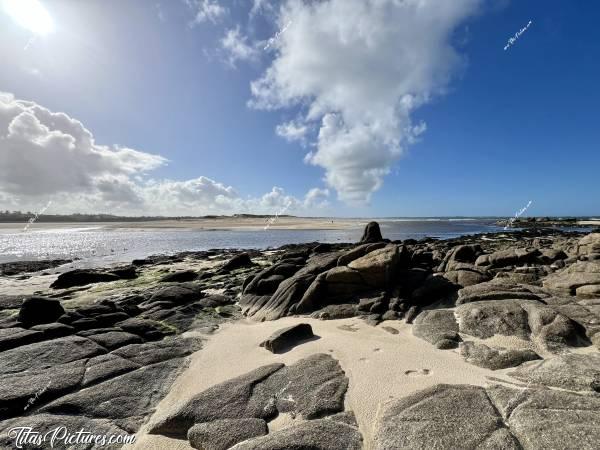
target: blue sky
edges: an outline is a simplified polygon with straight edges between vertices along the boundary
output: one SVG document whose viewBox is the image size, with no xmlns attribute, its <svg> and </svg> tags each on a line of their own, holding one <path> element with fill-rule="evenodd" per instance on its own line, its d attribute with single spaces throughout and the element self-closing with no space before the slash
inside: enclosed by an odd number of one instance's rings
<svg viewBox="0 0 600 450">
<path fill-rule="evenodd" d="M 600 6 L 593 2 L 557 0 L 492 1 L 458 0 L 441 7 L 432 0 L 419 12 L 386 0 L 270 1 L 239 0 L 87 1 L 39 0 L 52 19 L 53 31 L 44 35 L 18 24 L 5 8 L 0 14 L 0 92 L 4 92 L 5 116 L 0 119 L 0 209 L 37 209 L 51 200 L 54 212 L 92 211 L 125 214 L 198 214 L 250 212 L 274 213 L 290 204 L 288 212 L 306 215 L 371 216 L 511 215 L 532 200 L 528 215 L 600 215 L 599 151 L 600 57 Z M 278 126 L 291 122 L 296 133 L 285 138 L 276 132 Z M 531 26 L 505 51 L 507 40 L 532 20 Z M 270 50 L 263 50 L 267 40 L 289 23 Z M 71 122 L 67 127 L 49 116 L 64 112 Z M 60 132 L 64 141 L 50 140 Z"/>
</svg>

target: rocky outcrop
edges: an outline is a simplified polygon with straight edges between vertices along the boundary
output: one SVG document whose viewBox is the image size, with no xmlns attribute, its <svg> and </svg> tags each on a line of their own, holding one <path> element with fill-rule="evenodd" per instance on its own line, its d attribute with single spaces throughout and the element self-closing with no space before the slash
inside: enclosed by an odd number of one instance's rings
<svg viewBox="0 0 600 450">
<path fill-rule="evenodd" d="M 510 248 L 510 249 L 497 251 L 493 253 L 479 256 L 475 262 L 475 266 L 481 266 L 489 268 L 497 268 L 515 265 L 521 265 L 529 263 L 535 263 L 541 255 L 541 252 L 537 249 Z"/>
<path fill-rule="evenodd" d="M 369 222 L 366 226 L 360 241 L 361 244 L 378 242 L 383 240 L 383 239 L 378 222 Z"/>
<path fill-rule="evenodd" d="M 587 257 L 591 260 L 600 258 L 600 232 L 594 232 L 588 234 L 579 241 L 577 246 L 576 251 L 578 255 Z"/>
<path fill-rule="evenodd" d="M 550 275 L 543 280 L 543 287 L 563 295 L 569 295 L 586 296 L 596 290 L 596 286 L 600 286 L 600 262 L 595 262 L 579 261 L 551 275 Z"/>
<path fill-rule="evenodd" d="M 185 436 L 193 424 L 211 423 L 218 420 L 229 419 L 259 419 L 270 421 L 280 413 L 292 413 L 308 420 L 343 411 L 345 393 L 349 382 L 338 364 L 330 355 L 316 354 L 287 367 L 282 364 L 273 364 L 261 367 L 251 372 L 213 387 L 199 394 L 164 418 L 159 419 L 150 426 L 150 433 L 180 436 Z"/>
<path fill-rule="evenodd" d="M 585 391 L 600 392 L 600 353 L 586 355 L 580 354 L 568 354 L 562 355 L 536 362 L 523 365 L 510 373 L 511 376 L 527 382 L 533 382 L 547 386 L 576 391 Z"/>
<path fill-rule="evenodd" d="M 443 449 L 458 448 L 467 450 L 486 449 L 594 449 L 600 438 L 600 398 L 547 389 L 513 389 L 498 385 L 487 388 L 468 385 L 437 385 L 385 405 L 379 413 L 375 429 L 375 449 L 412 449 L 435 448 Z"/>
<path fill-rule="evenodd" d="M 497 448 L 517 450 L 521 448 L 518 441 L 504 425 L 501 417 L 483 388 L 469 385 L 437 385 L 385 405 L 380 413 L 375 427 L 374 448 L 378 450 L 399 449 L 422 449 L 426 448 L 453 449 L 466 449 Z"/>
</svg>

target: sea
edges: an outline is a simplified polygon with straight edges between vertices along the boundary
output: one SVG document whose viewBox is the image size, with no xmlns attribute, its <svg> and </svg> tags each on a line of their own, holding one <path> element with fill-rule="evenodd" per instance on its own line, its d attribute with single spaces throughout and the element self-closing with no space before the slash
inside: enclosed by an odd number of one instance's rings
<svg viewBox="0 0 600 450">
<path fill-rule="evenodd" d="M 134 259 L 161 254 L 174 254 L 179 252 L 229 248 L 252 249 L 264 249 L 275 248 L 286 244 L 316 242 L 328 243 L 357 242 L 361 237 L 365 223 L 371 220 L 379 221 L 383 236 L 391 240 L 420 239 L 428 237 L 447 239 L 465 235 L 502 231 L 502 227 L 496 225 L 497 218 L 463 218 L 384 218 L 378 219 L 357 219 L 355 227 L 336 230 L 285 230 L 274 227 L 250 231 L 242 230 L 132 229 L 106 228 L 89 224 L 74 227 L 71 223 L 62 228 L 45 228 L 43 224 L 36 224 L 24 233 L 21 228 L 10 228 L 0 229 L 0 263 L 17 261 L 51 259 L 75 259 L 74 265 L 80 268 L 97 267 L 129 262 Z"/>
</svg>

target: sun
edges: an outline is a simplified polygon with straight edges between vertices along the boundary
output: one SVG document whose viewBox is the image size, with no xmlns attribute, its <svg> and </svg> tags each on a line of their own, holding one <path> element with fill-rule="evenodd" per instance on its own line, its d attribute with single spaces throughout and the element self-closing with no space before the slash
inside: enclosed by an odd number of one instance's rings
<svg viewBox="0 0 600 450">
<path fill-rule="evenodd" d="M 46 35 L 54 30 L 54 23 L 51 16 L 39 0 L 3 0 L 2 3 L 6 12 L 16 23 L 37 35 Z"/>
</svg>

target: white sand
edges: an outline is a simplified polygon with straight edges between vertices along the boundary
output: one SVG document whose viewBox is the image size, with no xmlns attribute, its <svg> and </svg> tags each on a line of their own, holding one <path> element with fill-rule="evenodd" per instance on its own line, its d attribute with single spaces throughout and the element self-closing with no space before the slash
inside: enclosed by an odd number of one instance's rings
<svg viewBox="0 0 600 450">
<path fill-rule="evenodd" d="M 260 323 L 244 321 L 226 325 L 206 342 L 203 349 L 193 355 L 189 368 L 178 378 L 169 393 L 158 406 L 149 423 L 163 417 L 195 395 L 214 385 L 245 373 L 260 366 L 276 362 L 291 363 L 315 353 L 328 353 L 338 360 L 350 381 L 349 391 L 346 396 L 346 409 L 355 412 L 367 448 L 371 447 L 372 429 L 380 403 L 403 396 L 439 383 L 485 385 L 489 376 L 507 379 L 503 371 L 493 371 L 476 367 L 463 361 L 457 351 L 441 351 L 412 335 L 411 326 L 398 321 L 386 321 L 383 325 L 398 329 L 399 334 L 394 335 L 379 327 L 373 327 L 356 318 L 333 321 L 322 321 L 304 318 L 285 318 L 277 321 Z M 259 347 L 259 343 L 277 330 L 301 322 L 309 322 L 320 339 L 307 342 L 282 355 L 275 355 Z M 139 434 L 135 449 L 190 449 L 186 442 L 155 435 L 144 435 L 145 426 Z M 271 429 L 283 427 L 290 423 L 289 418 L 283 417 L 270 424 Z"/>
</svg>

